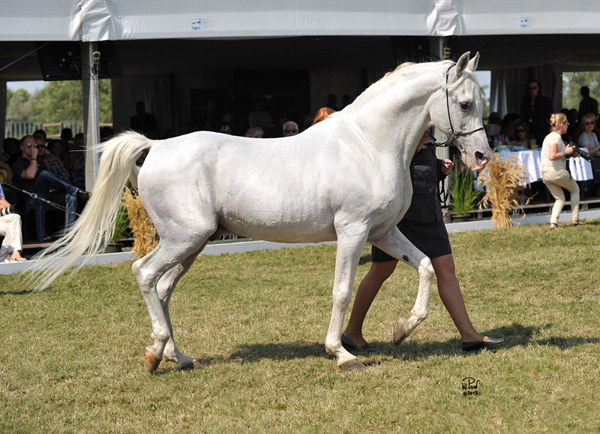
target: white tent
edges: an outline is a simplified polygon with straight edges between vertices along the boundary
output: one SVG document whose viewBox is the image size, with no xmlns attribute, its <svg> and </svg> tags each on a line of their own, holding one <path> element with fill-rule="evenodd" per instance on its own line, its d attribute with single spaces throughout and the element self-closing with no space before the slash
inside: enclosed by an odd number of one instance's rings
<svg viewBox="0 0 600 434">
<path fill-rule="evenodd" d="M 255 0 L 251 2 L 229 1 L 98 0 L 52 0 L 41 3 L 35 0 L 6 1 L 2 2 L 0 22 L 0 41 L 29 41 L 50 40 L 94 42 L 106 40 L 168 39 L 191 38 L 242 38 L 316 36 L 454 36 L 562 34 L 585 34 L 596 33 L 600 15 L 600 3 L 587 0 L 573 0 L 569 2 L 554 0 L 405 0 L 401 1 L 381 0 L 364 1 L 360 0 Z"/>
</svg>

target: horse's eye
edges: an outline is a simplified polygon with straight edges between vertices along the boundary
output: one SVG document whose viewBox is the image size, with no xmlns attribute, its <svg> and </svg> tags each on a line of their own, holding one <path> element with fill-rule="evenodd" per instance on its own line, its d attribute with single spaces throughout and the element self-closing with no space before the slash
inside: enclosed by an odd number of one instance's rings
<svg viewBox="0 0 600 434">
<path fill-rule="evenodd" d="M 459 104 L 462 110 L 466 110 L 469 109 L 470 105 L 470 103 L 466 102 L 460 102 Z"/>
</svg>

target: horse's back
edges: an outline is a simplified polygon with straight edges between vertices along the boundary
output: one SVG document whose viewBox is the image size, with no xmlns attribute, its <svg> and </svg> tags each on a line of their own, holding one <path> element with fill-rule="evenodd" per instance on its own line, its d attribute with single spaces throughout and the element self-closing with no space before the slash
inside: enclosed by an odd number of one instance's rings
<svg viewBox="0 0 600 434">
<path fill-rule="evenodd" d="M 249 139 L 218 134 L 201 132 L 159 142 L 152 149 L 145 161 L 139 175 L 140 196 L 153 221 L 168 218 L 177 221 L 192 216 L 217 219 L 219 224 L 231 232 L 256 238 L 295 241 L 305 240 L 313 232 L 315 240 L 334 239 L 335 235 L 331 228 L 332 219 L 331 210 L 326 197 L 323 193 L 319 175 L 320 170 L 315 170 L 317 156 L 308 144 L 303 149 L 290 138 L 280 139 Z"/>
</svg>

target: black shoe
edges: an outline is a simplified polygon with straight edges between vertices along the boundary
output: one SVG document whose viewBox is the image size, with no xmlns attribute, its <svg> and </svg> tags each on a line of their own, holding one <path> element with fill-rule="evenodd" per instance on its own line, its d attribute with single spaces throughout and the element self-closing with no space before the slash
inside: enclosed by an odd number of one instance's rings
<svg viewBox="0 0 600 434">
<path fill-rule="evenodd" d="M 505 344 L 505 338 L 489 338 L 485 341 L 479 342 L 462 342 L 462 350 L 465 352 L 478 351 L 483 349 L 492 350 L 499 348 Z"/>
<path fill-rule="evenodd" d="M 359 352 L 363 351 L 370 354 L 375 354 L 381 352 L 375 348 L 367 343 L 361 347 L 356 344 L 350 340 L 342 333 L 341 340 L 342 346 L 348 351 L 359 351 Z"/>
</svg>

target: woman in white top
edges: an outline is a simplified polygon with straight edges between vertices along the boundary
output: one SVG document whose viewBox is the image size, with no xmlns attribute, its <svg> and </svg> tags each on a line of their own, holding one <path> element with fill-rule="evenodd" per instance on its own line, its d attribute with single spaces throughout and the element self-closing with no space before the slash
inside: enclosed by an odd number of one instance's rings
<svg viewBox="0 0 600 434">
<path fill-rule="evenodd" d="M 558 217 L 564 206 L 565 202 L 565 196 L 562 190 L 563 187 L 570 192 L 571 198 L 571 203 L 572 221 L 573 225 L 582 225 L 586 224 L 579 219 L 579 202 L 580 198 L 578 185 L 571 177 L 569 173 L 566 169 L 566 156 L 577 155 L 572 147 L 564 144 L 561 135 L 565 134 L 569 125 L 566 116 L 562 113 L 555 113 L 550 117 L 551 131 L 545 138 L 543 142 L 541 154 L 541 168 L 543 181 L 546 186 L 555 199 L 555 203 L 552 210 L 550 229 L 556 229 L 558 226 Z"/>
<path fill-rule="evenodd" d="M 594 155 L 600 150 L 600 146 L 596 134 L 595 135 L 594 130 L 596 123 L 596 117 L 593 113 L 588 113 L 582 118 L 581 125 L 583 127 L 583 131 L 578 140 L 578 144 L 582 147 L 586 147 L 590 155 Z"/>
</svg>

